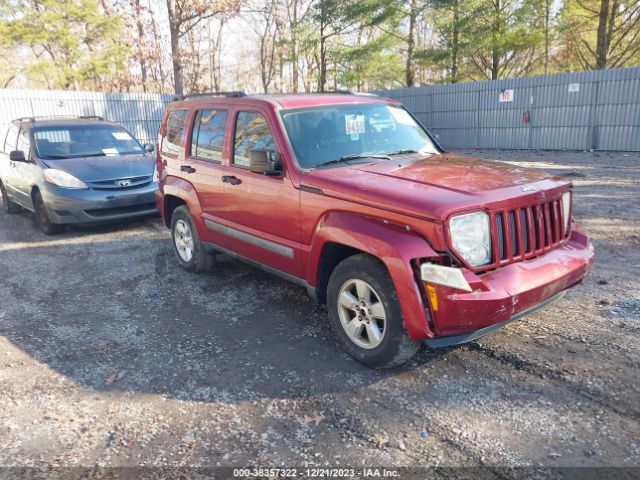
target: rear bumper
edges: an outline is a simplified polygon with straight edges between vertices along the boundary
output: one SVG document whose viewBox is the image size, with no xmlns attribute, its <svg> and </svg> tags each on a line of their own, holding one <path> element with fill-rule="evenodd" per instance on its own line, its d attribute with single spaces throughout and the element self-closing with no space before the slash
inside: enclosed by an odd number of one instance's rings
<svg viewBox="0 0 640 480">
<path fill-rule="evenodd" d="M 430 311 L 438 333 L 436 337 L 426 340 L 427 345 L 435 347 L 453 345 L 476 339 L 523 316 L 548 305 L 559 298 L 561 293 L 582 281 L 590 271 L 593 265 L 594 251 L 586 235 L 575 227 L 569 240 L 562 246 L 542 256 L 531 260 L 518 262 L 484 274 L 477 275 L 465 270 L 464 275 L 473 291 L 467 292 L 442 286 L 435 285 L 438 299 L 438 311 Z"/>
<path fill-rule="evenodd" d="M 155 193 L 158 188 L 158 183 L 152 182 L 141 187 L 116 191 L 110 190 L 80 189 L 76 190 L 60 188 L 49 184 L 41 190 L 45 204 L 49 213 L 50 219 L 53 223 L 62 224 L 97 223 L 114 221 L 148 215 L 157 214 L 157 208 L 155 202 Z"/>
</svg>

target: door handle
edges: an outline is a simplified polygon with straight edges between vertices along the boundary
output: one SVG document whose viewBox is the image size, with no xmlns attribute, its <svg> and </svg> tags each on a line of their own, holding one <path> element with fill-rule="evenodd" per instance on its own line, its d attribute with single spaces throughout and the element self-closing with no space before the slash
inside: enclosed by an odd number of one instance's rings
<svg viewBox="0 0 640 480">
<path fill-rule="evenodd" d="M 192 167 L 187 165 L 184 165 L 180 167 L 180 170 L 183 172 L 190 173 L 194 173 L 196 172 L 195 168 Z"/>
<path fill-rule="evenodd" d="M 222 176 L 222 181 L 225 183 L 229 183 L 233 185 L 237 185 L 241 183 L 241 180 L 234 176 L 230 176 L 224 175 L 226 176 Z"/>
</svg>

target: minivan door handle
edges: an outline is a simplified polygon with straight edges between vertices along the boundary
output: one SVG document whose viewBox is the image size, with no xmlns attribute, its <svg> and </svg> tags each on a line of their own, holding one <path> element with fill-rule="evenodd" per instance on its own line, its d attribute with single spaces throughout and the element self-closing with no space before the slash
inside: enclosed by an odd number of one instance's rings
<svg viewBox="0 0 640 480">
<path fill-rule="evenodd" d="M 226 176 L 222 176 L 222 181 L 225 183 L 229 183 L 233 185 L 237 185 L 241 183 L 241 180 L 234 176 L 230 176 L 224 175 Z"/>
<path fill-rule="evenodd" d="M 183 172 L 190 173 L 194 173 L 196 172 L 195 168 L 192 167 L 187 165 L 184 165 L 180 167 L 180 170 Z"/>
</svg>

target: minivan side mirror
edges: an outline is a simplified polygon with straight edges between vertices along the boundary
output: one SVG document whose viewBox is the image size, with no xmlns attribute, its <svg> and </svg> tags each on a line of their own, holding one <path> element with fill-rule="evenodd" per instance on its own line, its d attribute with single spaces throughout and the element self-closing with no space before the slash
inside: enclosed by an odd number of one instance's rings
<svg viewBox="0 0 640 480">
<path fill-rule="evenodd" d="M 280 161 L 276 157 L 276 152 L 272 150 L 262 149 L 251 149 L 249 157 L 249 170 L 252 172 L 270 176 L 282 175 L 282 166 Z"/>
<path fill-rule="evenodd" d="M 144 148 L 145 152 L 152 153 L 155 149 L 154 145 L 150 143 L 146 143 L 148 144 L 144 144 Z"/>
<path fill-rule="evenodd" d="M 10 161 L 17 162 L 21 162 L 26 163 L 27 161 L 24 151 L 20 150 L 15 150 L 10 152 L 9 157 Z"/>
</svg>

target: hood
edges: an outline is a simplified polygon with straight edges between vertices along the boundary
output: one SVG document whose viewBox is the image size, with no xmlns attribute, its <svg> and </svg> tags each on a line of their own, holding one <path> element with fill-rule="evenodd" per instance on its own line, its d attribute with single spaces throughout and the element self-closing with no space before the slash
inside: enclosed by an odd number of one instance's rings
<svg viewBox="0 0 640 480">
<path fill-rule="evenodd" d="M 48 159 L 43 161 L 48 167 L 64 171 L 84 182 L 96 182 L 126 178 L 148 176 L 153 175 L 155 160 L 153 156 L 142 154 L 135 155 L 122 155 L 60 159 L 52 160 Z"/>
<path fill-rule="evenodd" d="M 334 168 L 307 171 L 302 181 L 310 186 L 322 189 L 325 194 L 411 215 L 433 219 L 442 219 L 453 212 L 473 208 L 495 208 L 514 203 L 514 199 L 523 204 L 537 202 L 557 191 L 568 188 L 569 182 L 541 171 L 519 167 L 499 162 L 445 153 L 426 157 L 402 159 Z"/>
</svg>

